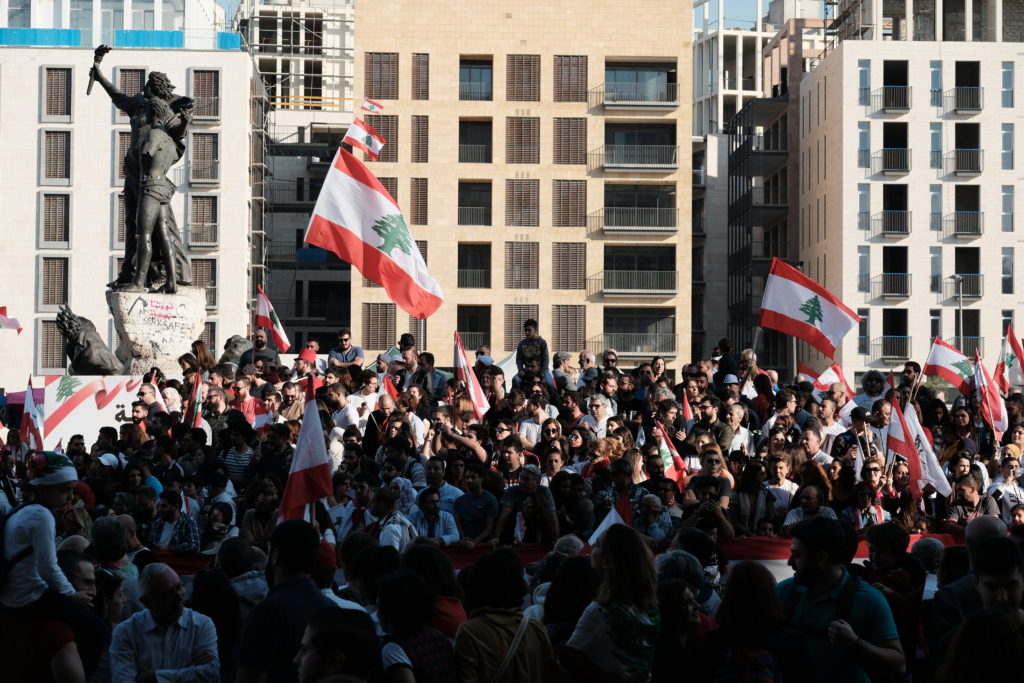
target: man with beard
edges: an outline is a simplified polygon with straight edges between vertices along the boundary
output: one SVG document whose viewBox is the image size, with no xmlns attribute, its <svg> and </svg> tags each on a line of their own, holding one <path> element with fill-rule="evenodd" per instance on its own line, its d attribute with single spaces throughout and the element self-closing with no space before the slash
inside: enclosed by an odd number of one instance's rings
<svg viewBox="0 0 1024 683">
<path fill-rule="evenodd" d="M 884 678 L 902 678 L 906 668 L 904 655 L 890 608 L 878 590 L 850 574 L 845 564 L 850 558 L 846 533 L 837 521 L 818 517 L 799 523 L 792 531 L 791 556 L 788 563 L 794 570 L 794 577 L 779 583 L 778 592 L 790 623 L 804 633 L 808 643 L 806 651 L 820 680 L 832 683 L 868 683 L 869 675 Z"/>
<path fill-rule="evenodd" d="M 257 360 L 263 361 L 264 365 L 271 364 L 275 366 L 280 365 L 278 352 L 272 348 L 268 346 L 268 337 L 267 332 L 261 328 L 256 330 L 253 336 L 253 348 L 247 350 L 242 353 L 239 359 L 238 366 L 243 367 L 250 365 L 255 365 Z"/>
</svg>

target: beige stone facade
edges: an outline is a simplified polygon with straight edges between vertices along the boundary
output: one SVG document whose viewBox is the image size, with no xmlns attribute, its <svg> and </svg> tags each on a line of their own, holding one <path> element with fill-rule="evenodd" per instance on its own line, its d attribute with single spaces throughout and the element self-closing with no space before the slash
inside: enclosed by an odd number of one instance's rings
<svg viewBox="0 0 1024 683">
<path fill-rule="evenodd" d="M 397 136 L 384 132 L 398 159 L 369 163 L 371 170 L 391 188 L 445 293 L 445 304 L 424 324 L 389 306 L 385 291 L 352 274 L 352 332 L 369 353 L 387 348 L 402 332 L 411 331 L 447 365 L 451 332 L 458 328 L 470 350 L 486 342 L 497 360 L 514 350 L 525 317 L 536 317 L 552 352 L 617 347 L 626 367 L 660 354 L 676 369 L 690 357 L 690 158 L 692 53 L 691 10 L 687 5 L 642 1 L 632 6 L 625 22 L 621 2 L 575 0 L 559 3 L 509 3 L 485 0 L 443 4 L 408 2 L 361 3 L 356 7 L 355 98 L 369 96 L 384 106 L 383 119 L 356 114 L 387 128 L 397 122 Z"/>
</svg>

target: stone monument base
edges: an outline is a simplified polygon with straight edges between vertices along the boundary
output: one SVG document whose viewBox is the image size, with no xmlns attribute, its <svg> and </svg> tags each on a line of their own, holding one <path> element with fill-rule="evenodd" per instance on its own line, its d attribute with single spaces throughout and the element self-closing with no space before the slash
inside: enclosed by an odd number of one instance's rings
<svg viewBox="0 0 1024 683">
<path fill-rule="evenodd" d="M 202 335 L 206 318 L 206 289 L 192 287 L 179 287 L 178 292 L 173 294 L 107 291 L 106 296 L 120 342 L 116 355 L 126 363 L 122 374 L 131 375 L 143 374 L 156 366 L 165 374 L 180 374 L 181 370 L 176 360 L 180 355 L 191 352 L 191 344 Z"/>
</svg>

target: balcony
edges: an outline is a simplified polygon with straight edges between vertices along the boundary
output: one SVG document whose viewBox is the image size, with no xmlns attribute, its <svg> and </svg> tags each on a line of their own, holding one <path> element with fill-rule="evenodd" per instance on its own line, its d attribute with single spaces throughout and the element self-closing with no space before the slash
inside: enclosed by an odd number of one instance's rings
<svg viewBox="0 0 1024 683">
<path fill-rule="evenodd" d="M 465 269 L 459 268 L 457 274 L 458 288 L 478 288 L 489 289 L 491 286 L 491 271 L 488 269 Z"/>
<path fill-rule="evenodd" d="M 617 271 L 605 270 L 587 278 L 589 294 L 602 294 L 606 296 L 650 296 L 663 297 L 672 296 L 677 293 L 677 271 L 639 271 L 635 270 Z"/>
<path fill-rule="evenodd" d="M 983 234 L 984 224 L 984 212 L 978 211 L 955 211 L 943 217 L 944 233 L 946 237 L 952 237 L 960 239 L 970 239 L 979 237 Z"/>
<path fill-rule="evenodd" d="M 459 87 L 459 99 L 465 101 L 488 101 L 492 100 L 493 89 L 492 84 L 479 82 L 460 82 Z"/>
<path fill-rule="evenodd" d="M 459 334 L 467 353 L 472 353 L 481 346 L 490 345 L 490 336 L 489 332 L 473 331 L 461 331 L 460 329 Z"/>
<path fill-rule="evenodd" d="M 965 148 L 959 148 L 946 153 L 943 160 L 944 164 L 944 172 L 948 174 L 953 174 L 961 176 L 972 176 L 979 175 L 983 169 L 983 149 Z"/>
<path fill-rule="evenodd" d="M 459 144 L 459 163 L 492 163 L 492 145 L 469 145 Z"/>
<path fill-rule="evenodd" d="M 884 148 L 872 155 L 872 169 L 873 173 L 880 173 L 886 175 L 903 175 L 909 173 L 911 169 L 911 149 L 907 148 Z"/>
<path fill-rule="evenodd" d="M 976 350 L 983 359 L 984 357 L 984 337 L 970 336 L 955 336 L 944 341 L 949 344 L 957 348 L 965 355 L 973 359 Z"/>
<path fill-rule="evenodd" d="M 656 356 L 675 356 L 677 352 L 677 335 L 669 333 L 606 333 L 587 339 L 587 349 L 599 353 L 608 348 L 613 348 L 618 352 L 619 356 L 649 358 Z"/>
<path fill-rule="evenodd" d="M 984 89 L 981 87 L 956 87 L 943 93 L 944 108 L 947 113 L 966 114 L 972 114 L 980 112 L 983 108 L 983 101 Z"/>
<path fill-rule="evenodd" d="M 956 298 L 962 296 L 963 298 L 976 299 L 983 297 L 984 275 L 975 273 L 958 273 L 947 278 L 947 296 L 951 298 Z"/>
<path fill-rule="evenodd" d="M 606 145 L 589 153 L 592 164 L 610 170 L 629 170 L 670 171 L 678 168 L 678 145 Z"/>
<path fill-rule="evenodd" d="M 785 208 L 788 204 L 788 194 L 785 186 L 771 186 L 767 187 L 754 187 L 750 189 L 751 204 L 756 207 L 776 207 Z"/>
<path fill-rule="evenodd" d="M 491 225 L 491 211 L 489 207 L 458 207 L 458 225 L 469 226 L 487 226 Z"/>
<path fill-rule="evenodd" d="M 910 359 L 911 355 L 911 337 L 907 336 L 881 336 L 872 341 L 873 355 L 879 359 L 888 361 L 897 360 L 904 361 Z"/>
<path fill-rule="evenodd" d="M 873 236 L 894 237 L 903 237 L 911 234 L 911 212 L 904 210 L 884 210 L 871 217 L 871 227 Z"/>
<path fill-rule="evenodd" d="M 694 168 L 692 171 L 692 183 L 695 188 L 703 188 L 706 184 L 706 172 L 704 168 Z"/>
<path fill-rule="evenodd" d="M 872 92 L 871 102 L 873 110 L 888 113 L 904 113 L 910 110 L 911 106 L 911 98 L 912 90 L 910 86 L 884 86 Z"/>
<path fill-rule="evenodd" d="M 911 294 L 911 274 L 907 273 L 883 273 L 873 278 L 872 283 L 872 290 L 875 296 L 886 298 L 908 298 Z"/>
<path fill-rule="evenodd" d="M 589 216 L 591 229 L 599 229 L 608 234 L 635 234 L 639 233 L 656 234 L 664 234 L 675 233 L 678 227 L 678 208 L 619 207 L 606 207 L 602 210 Z"/>
<path fill-rule="evenodd" d="M 198 97 L 195 99 L 194 112 L 194 120 L 198 122 L 209 121 L 216 121 L 220 119 L 220 97 L 211 96 L 209 97 Z"/>
<path fill-rule="evenodd" d="M 188 165 L 189 179 L 189 183 L 193 185 L 214 185 L 219 184 L 219 161 L 191 161 Z"/>
<path fill-rule="evenodd" d="M 748 136 L 751 142 L 753 152 L 788 153 L 788 135 L 782 131 L 778 133 L 767 133 Z"/>
<path fill-rule="evenodd" d="M 672 83 L 649 84 L 643 83 L 606 83 L 589 91 L 588 100 L 591 107 L 602 106 L 609 109 L 632 109 L 636 108 L 647 109 L 671 109 L 678 106 L 678 84 Z"/>
<path fill-rule="evenodd" d="M 188 246 L 191 248 L 214 248 L 218 247 L 218 223 L 196 223 L 190 222 L 188 225 Z"/>
</svg>

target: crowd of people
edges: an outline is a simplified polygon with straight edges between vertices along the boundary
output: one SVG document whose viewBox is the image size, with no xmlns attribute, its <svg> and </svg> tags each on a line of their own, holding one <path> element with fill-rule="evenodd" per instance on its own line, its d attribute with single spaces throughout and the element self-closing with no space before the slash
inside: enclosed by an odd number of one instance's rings
<svg viewBox="0 0 1024 683">
<path fill-rule="evenodd" d="M 394 353 L 368 359 L 347 328 L 325 355 L 311 341 L 287 368 L 261 329 L 237 364 L 218 363 L 200 340 L 179 359 L 179 377 L 152 372 L 139 388 L 130 423 L 71 438 L 62 452 L 33 451 L 12 428 L 6 432 L 0 476 L 0 670 L 5 681 L 681 681 L 927 681 L 1018 680 L 1024 668 L 1024 493 L 1019 482 L 1024 441 L 1024 395 L 1005 397 L 1011 428 L 1000 436 L 983 422 L 973 396 L 948 395 L 922 382 L 920 365 L 909 361 L 894 387 L 876 370 L 864 374 L 858 395 L 839 383 L 824 391 L 799 376 L 787 383 L 723 339 L 712 356 L 671 371 L 661 357 L 623 371 L 616 350 L 552 353 L 531 319 L 516 350 L 516 373 L 508 379 L 485 346 L 477 349 L 473 371 L 490 405 L 482 415 L 463 382 L 435 366 L 435 356 L 403 334 Z M 303 420 L 320 426 L 331 462 L 332 495 L 308 503 L 303 520 L 280 521 L 278 512 Z M 946 482 L 911 482 L 911 465 L 886 447 L 893 404 L 917 414 Z M 763 562 L 729 560 L 729 549 L 744 538 L 785 539 L 792 576 L 779 583 Z M 854 559 L 863 540 L 869 559 Z"/>
</svg>

